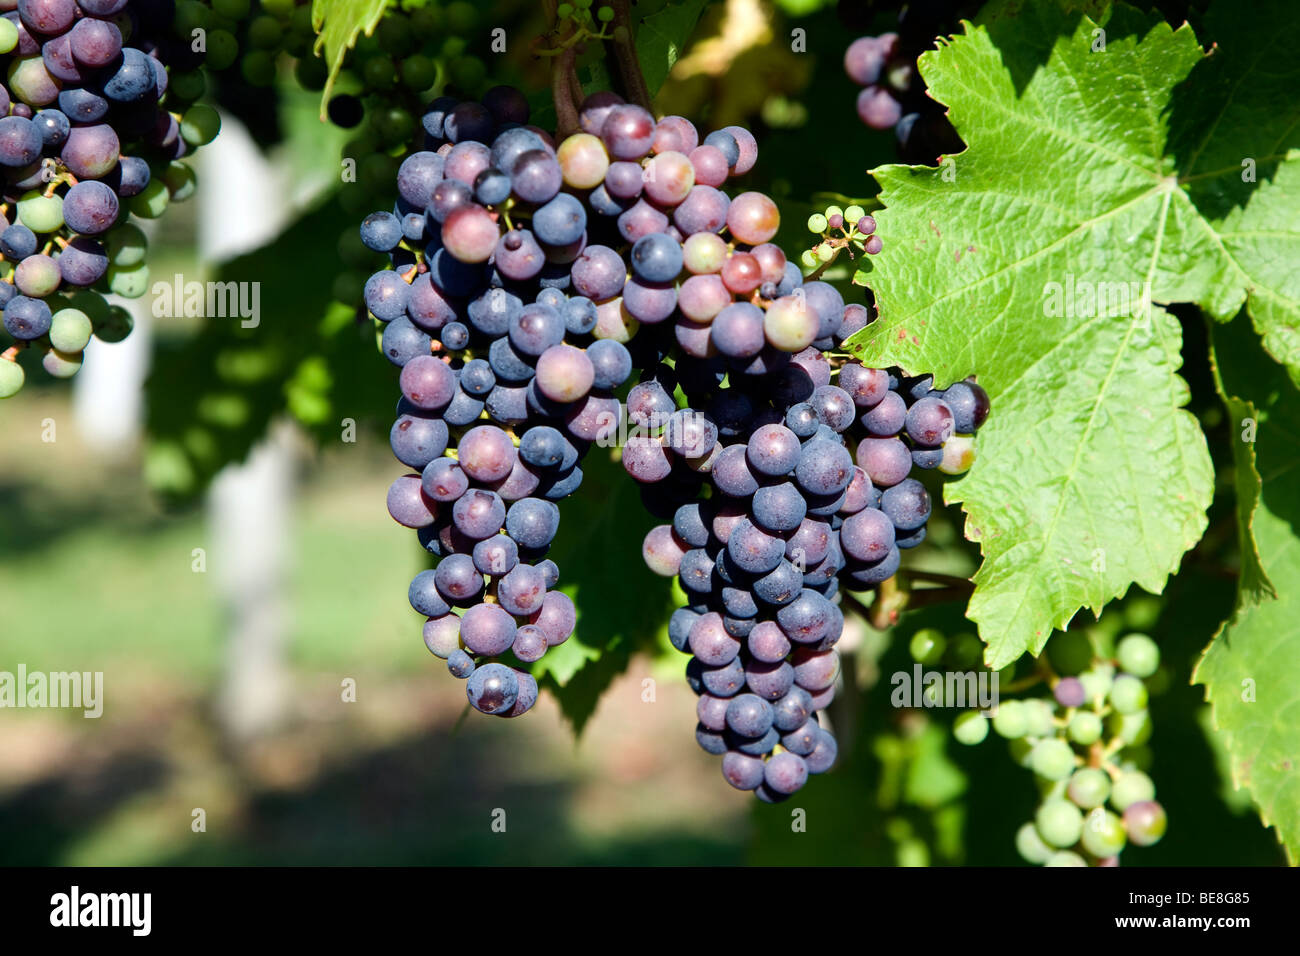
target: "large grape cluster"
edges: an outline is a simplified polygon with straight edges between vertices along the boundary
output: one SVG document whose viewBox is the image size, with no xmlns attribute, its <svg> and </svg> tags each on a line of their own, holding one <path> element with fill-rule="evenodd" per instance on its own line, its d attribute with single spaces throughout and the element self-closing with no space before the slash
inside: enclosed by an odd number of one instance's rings
<svg viewBox="0 0 1300 956">
<path fill-rule="evenodd" d="M 1097 658 L 1077 676 L 1053 677 L 1052 696 L 1001 701 L 991 719 L 978 712 L 963 713 L 954 724 L 954 735 L 965 744 L 977 744 L 987 737 L 990 725 L 997 734 L 1009 740 L 1014 759 L 1033 772 L 1040 788 L 1040 802 L 1033 821 L 1025 823 L 1016 834 L 1016 847 L 1025 861 L 1048 866 L 1115 866 L 1125 845 L 1150 846 L 1163 838 L 1167 820 L 1150 777 L 1139 766 L 1139 748 L 1151 737 L 1147 680 L 1157 673 L 1160 660 L 1158 647 L 1147 635 L 1132 633 L 1118 640 L 1113 658 Z"/>
<path fill-rule="evenodd" d="M 103 300 L 102 291 L 137 298 L 148 289 L 145 236 L 128 217 L 157 218 L 172 200 L 185 200 L 195 189 L 194 173 L 180 159 L 215 136 L 220 123 L 214 109 L 189 105 L 202 91 L 201 74 L 186 72 L 178 90 L 171 87 L 170 65 L 186 70 L 194 65 L 171 32 L 173 8 L 167 0 L 22 0 L 0 19 L 0 61 L 6 80 L 0 87 L 0 165 L 4 172 L 0 252 L 0 301 L 6 334 L 17 343 L 0 356 L 0 398 L 19 391 L 25 375 L 16 358 L 20 349 L 41 348 L 47 373 L 68 378 L 82 366 L 82 352 L 92 336 L 119 342 L 131 328 L 130 313 Z"/>
<path fill-rule="evenodd" d="M 390 512 L 442 560 L 412 583 L 410 602 L 427 617 L 426 644 L 468 683 L 469 702 L 486 713 L 521 713 L 536 698 L 535 684 L 523 668 L 571 633 L 575 611 L 555 588 L 559 571 L 543 557 L 559 523 L 558 501 L 579 488 L 582 457 L 593 442 L 621 445 L 621 461 L 651 513 L 670 521 L 649 534 L 642 550 L 653 571 L 678 577 L 690 602 L 672 616 L 673 644 L 692 655 L 686 676 L 699 696 L 697 740 L 722 756 L 727 781 L 775 803 L 833 764 L 837 744 L 817 716 L 833 697 L 842 624 L 838 588 L 866 591 L 894 575 L 903 550 L 923 541 L 931 501 L 913 467 L 961 473 L 972 460 L 971 437 L 988 412 L 987 396 L 971 381 L 934 391 L 931 380 L 866 368 L 834 351 L 872 319 L 825 281 L 807 281 L 772 241 L 780 224 L 776 203 L 757 191 L 731 197 L 720 187 L 753 167 L 758 147 L 749 131 L 734 126 L 703 137 L 681 116 L 659 119 L 609 93 L 589 97 L 577 116 L 581 129 L 558 142 L 528 123 L 527 106 L 516 91 L 497 87 L 477 103 L 439 98 L 422 115 L 427 149 L 407 156 L 397 174 L 399 202 L 362 222 L 361 240 L 393 263 L 366 281 L 365 305 L 383 325 L 383 351 L 401 370 L 403 397 L 391 442 L 399 460 L 420 471 L 399 478 L 389 493 Z M 883 246 L 866 225 L 861 249 L 873 255 Z M 640 375 L 621 404 L 615 392 L 638 368 Z"/>
</svg>

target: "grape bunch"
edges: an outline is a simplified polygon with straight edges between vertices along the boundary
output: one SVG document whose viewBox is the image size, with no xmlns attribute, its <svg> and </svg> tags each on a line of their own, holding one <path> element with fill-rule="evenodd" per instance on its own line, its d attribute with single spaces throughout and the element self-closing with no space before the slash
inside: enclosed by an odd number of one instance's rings
<svg viewBox="0 0 1300 956">
<path fill-rule="evenodd" d="M 899 151 L 906 162 L 933 163 L 939 155 L 959 151 L 963 145 L 945 114 L 943 106 L 928 96 L 917 68 L 917 55 L 932 47 L 935 36 L 952 32 L 957 26 L 961 4 L 953 2 L 908 5 L 899 13 L 898 31 L 860 37 L 851 43 L 844 53 L 844 69 L 849 78 L 861 87 L 856 100 L 857 115 L 867 127 L 877 130 L 894 129 Z"/>
<path fill-rule="evenodd" d="M 669 636 L 675 647 L 692 655 L 687 678 L 698 695 L 696 740 L 706 752 L 723 755 L 722 773 L 729 783 L 770 803 L 783 799 L 834 762 L 837 744 L 817 716 L 833 699 L 839 664 L 835 646 L 844 627 L 838 591 L 869 591 L 893 576 L 901 565 L 901 551 L 922 543 L 931 507 L 928 490 L 911 475 L 914 468 L 961 474 L 973 462 L 973 434 L 988 414 L 988 398 L 975 382 L 959 382 L 939 392 L 928 377 L 910 378 L 836 357 L 835 368 L 822 350 L 810 348 L 794 356 L 783 371 L 739 378 L 738 385 L 718 390 L 701 411 L 671 410 L 662 396 L 657 402 L 666 415 L 660 435 L 649 441 L 677 467 L 708 476 L 671 514 L 672 522 L 651 530 L 642 547 L 647 564 L 658 573 L 676 576 L 689 602 L 670 619 Z M 827 323 L 840 322 L 831 339 L 836 346 L 866 323 L 866 308 L 816 290 L 822 283 L 810 282 L 799 288 Z M 647 480 L 642 452 L 629 459 L 630 441 L 623 462 L 635 479 Z M 628 395 L 629 415 L 643 407 L 642 383 Z M 683 474 L 674 489 L 690 488 Z"/>
<path fill-rule="evenodd" d="M 1163 838 L 1167 820 L 1151 779 L 1143 769 L 1141 748 L 1151 735 L 1147 680 L 1156 674 L 1161 659 L 1157 645 L 1147 635 L 1134 632 L 1117 641 L 1114 659 L 1096 658 L 1076 676 L 1053 677 L 1052 697 L 1002 700 L 991 719 L 975 711 L 963 713 L 954 723 L 954 734 L 961 743 L 978 744 L 988 736 L 989 728 L 1010 741 L 1013 758 L 1034 773 L 1041 794 L 1034 821 L 1025 823 L 1016 834 L 1016 848 L 1027 862 L 1050 866 L 1115 866 L 1125 845 L 1150 846 Z"/>
<path fill-rule="evenodd" d="M 693 654 L 687 679 L 700 696 L 698 741 L 723 757 L 728 781 L 774 803 L 835 762 L 836 743 L 817 715 L 833 697 L 841 627 L 838 586 L 866 591 L 895 574 L 902 550 L 922 541 L 930 496 L 910 474 L 913 466 L 961 473 L 972 460 L 970 437 L 988 412 L 987 396 L 971 381 L 934 391 L 931 380 L 866 368 L 834 352 L 872 318 L 866 306 L 847 303 L 829 283 L 807 280 L 772 241 L 780 224 L 777 205 L 761 192 L 729 196 L 721 187 L 754 166 L 758 143 L 740 126 L 701 135 L 681 116 L 659 118 L 608 93 L 594 94 L 578 110 L 579 129 L 558 142 L 528 122 L 527 105 L 515 90 L 496 87 L 475 103 L 440 96 L 422 113 L 426 149 L 407 155 L 398 171 L 397 204 L 364 219 L 361 240 L 392 263 L 366 281 L 365 306 L 383 326 L 382 350 L 401 370 L 403 397 L 391 438 L 395 455 L 413 470 L 390 489 L 389 509 L 441 561 L 411 584 L 411 604 L 428 618 L 425 643 L 468 683 L 469 702 L 486 713 L 519 713 L 535 699 L 535 684 L 523 668 L 573 631 L 574 607 L 555 589 L 559 572 L 544 556 L 559 523 L 558 501 L 579 489 L 583 456 L 593 443 L 621 445 L 621 461 L 651 513 L 673 523 L 652 530 L 642 550 L 654 571 L 679 577 L 691 601 L 672 616 L 673 643 Z M 863 251 L 873 255 L 883 244 L 866 228 Z M 622 403 L 614 392 L 637 373 Z"/>
<path fill-rule="evenodd" d="M 881 238 L 875 234 L 876 224 L 874 217 L 867 214 L 860 205 L 845 206 L 831 205 L 825 211 L 812 214 L 807 221 L 808 230 L 818 236 L 819 240 L 814 246 L 801 254 L 801 262 L 806 269 L 815 270 L 831 264 L 841 252 L 847 251 L 850 256 L 856 258 L 856 253 L 876 255 L 884 248 Z"/>
<path fill-rule="evenodd" d="M 203 92 L 202 76 L 179 50 L 171 33 L 173 7 L 165 0 L 21 0 L 0 19 L 0 63 L 7 79 L 0 87 L 0 161 L 4 176 L 0 229 L 0 303 L 5 333 L 16 343 L 0 353 L 0 398 L 16 394 L 26 377 L 17 355 L 32 347 L 43 351 L 42 365 L 50 375 L 64 379 L 76 373 L 92 335 L 109 342 L 121 341 L 131 329 L 131 316 L 121 306 L 109 306 L 102 292 L 137 298 L 148 290 L 145 235 L 128 217 L 157 218 L 171 201 L 187 199 L 195 189 L 194 173 L 180 158 L 217 135 L 220 119 L 211 107 L 190 104 Z M 177 65 L 178 87 L 172 87 L 171 65 Z"/>
</svg>

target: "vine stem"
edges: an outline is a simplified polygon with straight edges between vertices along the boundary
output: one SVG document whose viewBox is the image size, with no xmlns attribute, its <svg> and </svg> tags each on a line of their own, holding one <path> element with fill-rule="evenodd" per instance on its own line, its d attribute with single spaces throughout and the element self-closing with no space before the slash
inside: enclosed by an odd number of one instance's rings
<svg viewBox="0 0 1300 956">
<path fill-rule="evenodd" d="M 629 101 L 653 113 L 652 99 L 642 73 L 632 36 L 630 4 L 628 0 L 609 0 L 614 12 L 612 24 L 616 35 L 618 26 L 623 27 L 622 39 L 614 39 L 615 57 L 625 96 Z"/>
<path fill-rule="evenodd" d="M 576 82 L 576 50 L 572 47 L 566 47 L 557 58 L 552 71 L 552 94 L 557 116 L 557 139 L 561 140 L 580 130 L 578 110 L 573 98 L 573 88 Z"/>
<path fill-rule="evenodd" d="M 5 360 L 16 363 L 19 352 L 19 347 L 15 345 L 10 347 L 0 354 L 0 360 Z"/>
<path fill-rule="evenodd" d="M 973 592 L 974 584 L 968 579 L 957 576 L 912 569 L 902 569 L 897 574 L 906 580 L 944 585 L 949 588 Z"/>
</svg>

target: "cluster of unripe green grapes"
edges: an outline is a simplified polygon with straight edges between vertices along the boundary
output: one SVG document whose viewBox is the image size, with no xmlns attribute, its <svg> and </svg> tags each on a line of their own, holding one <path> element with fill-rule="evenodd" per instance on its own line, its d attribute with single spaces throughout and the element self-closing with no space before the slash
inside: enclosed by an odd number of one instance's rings
<svg viewBox="0 0 1300 956">
<path fill-rule="evenodd" d="M 192 39 L 196 30 L 202 30 L 205 50 L 204 63 L 209 70 L 226 75 L 227 82 L 234 72 L 250 86 L 268 87 L 275 81 L 280 52 L 287 52 L 293 56 L 309 55 L 315 36 L 312 25 L 310 0 L 176 0 L 176 33 L 181 38 Z"/>
<path fill-rule="evenodd" d="M 1016 834 L 1016 848 L 1027 862 L 1050 866 L 1114 866 L 1126 845 L 1149 846 L 1159 841 L 1166 830 L 1166 812 L 1155 799 L 1155 786 L 1142 767 L 1147 760 L 1144 746 L 1151 734 L 1148 680 L 1156 675 L 1161 661 L 1158 647 L 1148 635 L 1133 633 L 1117 641 L 1113 658 L 1096 657 L 1076 675 L 1050 677 L 1052 696 L 1000 701 L 991 715 L 967 710 L 954 721 L 954 736 L 967 746 L 982 743 L 991 731 L 1009 741 L 1013 759 L 1034 773 L 1041 799 L 1033 821 L 1025 823 Z"/>
<path fill-rule="evenodd" d="M 806 269 L 816 269 L 832 262 L 843 250 L 848 249 L 851 257 L 855 257 L 859 253 L 870 255 L 878 254 L 883 249 L 883 241 L 875 234 L 876 222 L 860 205 L 850 205 L 843 208 L 837 205 L 829 205 L 825 211 L 812 214 L 807 221 L 807 229 L 819 237 L 819 241 L 811 248 L 802 252 L 801 261 Z"/>
</svg>

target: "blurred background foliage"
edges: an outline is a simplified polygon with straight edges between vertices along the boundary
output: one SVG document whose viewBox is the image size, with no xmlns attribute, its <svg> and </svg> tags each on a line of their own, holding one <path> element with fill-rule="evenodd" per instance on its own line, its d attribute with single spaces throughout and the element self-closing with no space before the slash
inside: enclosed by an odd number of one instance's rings
<svg viewBox="0 0 1300 956">
<path fill-rule="evenodd" d="M 250 129 L 275 170 L 315 188 L 298 190 L 285 231 L 261 248 L 221 263 L 200 257 L 193 209 L 179 208 L 154 240 L 157 275 L 261 281 L 263 320 L 258 329 L 174 318 L 155 323 L 144 438 L 121 453 L 105 455 L 78 433 L 68 391 L 38 380 L 0 410 L 0 493 L 8 505 L 0 533 L 0 669 L 104 671 L 107 700 L 99 721 L 60 711 L 0 711 L 0 863 L 13 864 L 630 864 L 1019 864 L 1012 836 L 1036 805 L 1032 779 L 994 739 L 970 749 L 951 740 L 951 711 L 891 707 L 889 674 L 911 670 L 907 639 L 922 627 L 969 631 L 957 603 L 912 611 L 883 633 L 850 616 L 845 639 L 845 686 L 830 714 L 841 742 L 841 765 L 799 794 L 807 826 L 794 831 L 789 806 L 769 807 L 729 788 L 693 740 L 694 701 L 662 629 L 675 598 L 639 559 L 647 517 L 619 471 L 595 459 L 581 497 L 565 503 L 557 557 L 583 612 L 578 635 L 549 666 L 542 703 L 521 722 L 466 718 L 462 688 L 427 654 L 405 597 L 406 582 L 428 557 L 385 513 L 385 490 L 395 473 L 386 442 L 397 376 L 377 350 L 374 329 L 346 292 L 368 268 L 363 255 L 340 262 L 341 241 L 389 185 L 396 160 L 370 142 L 356 182 L 337 184 L 334 164 L 350 135 L 315 119 L 320 95 L 299 86 L 302 69 L 286 58 L 268 88 L 222 76 L 217 98 Z M 840 62 L 853 36 L 888 30 L 894 13 L 870 3 L 722 0 L 692 5 L 699 17 L 656 98 L 660 113 L 683 113 L 704 130 L 742 122 L 757 133 L 761 160 L 744 182 L 781 200 L 783 246 L 793 257 L 809 244 L 805 217 L 832 199 L 869 200 L 876 189 L 866 171 L 896 158 L 892 134 L 869 131 L 854 115 L 855 90 Z M 1085 626 L 1104 636 L 1143 627 L 1162 645 L 1168 688 L 1155 699 L 1151 773 L 1170 818 L 1169 834 L 1157 847 L 1125 853 L 1124 865 L 1278 864 L 1282 855 L 1242 794 L 1233 793 L 1190 668 L 1233 602 L 1231 484 L 1225 476 L 1207 537 L 1161 597 L 1134 592 Z M 288 712 L 274 729 L 251 740 L 231 740 L 215 718 L 228 613 L 191 557 L 213 534 L 200 497 L 215 474 L 246 457 L 275 421 L 293 421 L 296 474 L 289 524 Z M 544 27 L 540 5 L 513 0 L 478 6 L 428 3 L 463 27 L 436 42 L 446 84 L 473 94 L 497 82 L 514 82 L 544 103 L 547 65 L 529 47 Z M 1229 468 L 1228 436 L 1193 311 L 1184 317 L 1192 399 L 1223 473 Z M 971 574 L 979 557 L 949 512 L 939 511 L 911 566 L 945 574 Z M 597 49 L 581 61 L 588 87 L 607 77 Z M 855 302 L 865 293 L 847 284 L 851 264 L 828 273 Z M 683 6 L 644 0 L 634 8 L 641 19 Z M 510 41 L 504 54 L 491 53 L 488 31 L 500 25 Z M 57 442 L 40 441 L 45 419 L 62 423 Z M 206 833 L 190 829 L 194 809 L 206 811 Z M 494 809 L 507 811 L 506 832 L 492 831 Z M 342 440 L 344 420 L 356 422 L 358 441 Z M 356 681 L 356 702 L 340 699 L 347 680 Z"/>
</svg>

